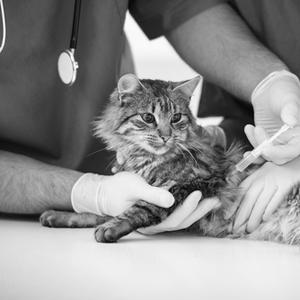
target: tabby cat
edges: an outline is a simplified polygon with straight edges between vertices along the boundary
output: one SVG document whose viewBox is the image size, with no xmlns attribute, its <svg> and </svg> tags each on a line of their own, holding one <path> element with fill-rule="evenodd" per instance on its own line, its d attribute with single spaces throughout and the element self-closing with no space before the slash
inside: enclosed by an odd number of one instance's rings
<svg viewBox="0 0 300 300">
<path fill-rule="evenodd" d="M 160 223 L 180 205 L 192 191 L 199 190 L 203 193 L 203 198 L 218 197 L 222 203 L 221 207 L 212 211 L 191 226 L 189 230 L 205 236 L 222 237 L 245 238 L 255 240 L 266 240 L 292 244 L 300 244 L 300 217 L 299 186 L 295 186 L 287 196 L 285 200 L 268 221 L 261 223 L 255 231 L 250 234 L 240 232 L 232 235 L 231 230 L 234 216 L 230 219 L 224 219 L 225 213 L 237 198 L 239 194 L 239 184 L 247 176 L 254 171 L 256 167 L 250 167 L 245 171 L 240 173 L 235 170 L 235 164 L 242 158 L 244 150 L 238 145 L 233 145 L 227 152 L 214 143 L 203 128 L 198 126 L 189 108 L 189 104 L 191 96 L 199 82 L 199 77 L 183 82 L 168 82 L 157 80 L 139 80 L 135 75 L 127 74 L 120 78 L 117 88 L 111 96 L 110 103 L 100 118 L 95 122 L 96 136 L 101 137 L 106 142 L 108 149 L 125 153 L 126 161 L 124 165 L 117 167 L 122 171 L 130 171 L 143 176 L 150 185 L 168 188 L 175 198 L 175 204 L 169 208 L 158 207 L 141 200 L 122 214 L 114 218 L 97 216 L 90 213 L 72 213 L 52 211 L 45 212 L 40 219 L 43 225 L 53 227 L 97 227 L 95 231 L 95 237 L 98 242 L 115 242 L 122 237 L 139 228 L 146 227 Z"/>
</svg>

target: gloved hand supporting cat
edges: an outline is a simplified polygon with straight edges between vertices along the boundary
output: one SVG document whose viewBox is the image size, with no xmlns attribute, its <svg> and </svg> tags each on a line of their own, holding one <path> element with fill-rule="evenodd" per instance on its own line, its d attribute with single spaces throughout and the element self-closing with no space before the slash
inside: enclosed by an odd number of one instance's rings
<svg viewBox="0 0 300 300">
<path fill-rule="evenodd" d="M 73 187 L 71 197 L 73 207 L 75 211 L 79 213 L 86 212 L 90 212 L 99 215 L 103 215 L 116 216 L 122 213 L 136 202 L 141 199 L 158 206 L 165 207 L 169 207 L 173 205 L 174 199 L 170 192 L 164 189 L 150 186 L 143 178 L 136 174 L 128 172 L 121 172 L 112 176 L 106 176 L 89 173 L 87 173 L 80 177 Z M 187 228 L 210 211 L 220 205 L 219 199 L 205 199 L 201 201 L 202 192 L 196 191 L 188 196 L 181 207 L 177 208 L 177 210 L 163 222 L 158 225 L 138 230 L 144 234 L 153 234 L 166 231 L 172 231 Z"/>
<path fill-rule="evenodd" d="M 122 172 L 111 176 L 106 176 L 89 173 L 87 173 L 80 177 L 73 187 L 71 197 L 73 207 L 75 211 L 79 213 L 84 212 L 90 212 L 99 215 L 103 215 L 116 216 L 122 213 L 136 202 L 141 199 L 153 204 L 163 207 L 170 207 L 174 202 L 174 198 L 168 191 L 161 188 L 149 186 L 143 178 L 136 174 L 127 172 Z"/>
</svg>

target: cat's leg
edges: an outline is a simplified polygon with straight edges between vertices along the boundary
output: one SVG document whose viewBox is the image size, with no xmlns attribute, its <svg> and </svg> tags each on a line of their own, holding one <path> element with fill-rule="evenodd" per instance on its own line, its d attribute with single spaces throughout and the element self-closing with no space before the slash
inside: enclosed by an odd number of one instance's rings
<svg viewBox="0 0 300 300">
<path fill-rule="evenodd" d="M 156 206 L 143 201 L 138 201 L 138 202 L 122 214 L 103 224 L 97 227 L 95 231 L 95 238 L 97 242 L 110 243 L 116 242 L 118 240 L 122 237 L 142 227 L 146 227 L 158 224 L 168 216 L 174 209 L 167 209 Z"/>
<path fill-rule="evenodd" d="M 97 227 L 95 231 L 95 238 L 97 242 L 110 243 L 115 242 L 122 237 L 138 229 L 151 226 L 156 225 L 160 223 L 176 209 L 187 197 L 190 193 L 198 189 L 198 185 L 189 183 L 187 184 L 178 184 L 173 186 L 170 190 L 174 197 L 175 202 L 172 206 L 168 208 L 164 208 L 153 205 L 148 203 L 144 201 L 139 201 L 134 205 L 122 214 L 114 218 L 110 221 Z"/>
<path fill-rule="evenodd" d="M 43 226 L 52 227 L 59 227 L 78 228 L 91 227 L 95 227 L 108 221 L 112 218 L 108 216 L 100 216 L 90 213 L 83 213 L 67 212 L 50 210 L 43 213 L 40 218 L 40 221 Z"/>
<path fill-rule="evenodd" d="M 125 212 L 122 214 L 114 218 L 110 221 L 97 227 L 95 231 L 95 239 L 99 242 L 110 243 L 115 242 L 122 237 L 138 229 L 159 224 L 177 208 L 187 198 L 189 194 L 196 190 L 203 190 L 203 186 L 197 180 L 183 184 L 175 184 L 169 191 L 174 195 L 175 202 L 172 207 L 166 208 L 159 207 L 148 203 L 144 201 L 139 201 Z"/>
</svg>

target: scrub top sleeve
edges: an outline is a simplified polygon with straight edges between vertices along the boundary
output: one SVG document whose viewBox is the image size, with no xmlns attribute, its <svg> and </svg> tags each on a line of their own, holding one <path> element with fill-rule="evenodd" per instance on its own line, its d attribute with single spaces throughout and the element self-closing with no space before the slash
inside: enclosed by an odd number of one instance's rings
<svg viewBox="0 0 300 300">
<path fill-rule="evenodd" d="M 130 13 L 149 39 L 154 39 L 165 34 L 203 11 L 204 11 L 219 4 L 229 2 L 225 0 L 163 0 L 165 1 L 157 0 L 131 0 L 129 3 L 129 9 Z"/>
</svg>

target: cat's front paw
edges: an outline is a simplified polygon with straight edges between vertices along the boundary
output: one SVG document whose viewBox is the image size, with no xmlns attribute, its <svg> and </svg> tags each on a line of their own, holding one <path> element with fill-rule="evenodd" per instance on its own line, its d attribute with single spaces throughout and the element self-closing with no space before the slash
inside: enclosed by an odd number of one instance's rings
<svg viewBox="0 0 300 300">
<path fill-rule="evenodd" d="M 130 233 L 134 230 L 130 224 L 130 223 L 124 220 L 113 219 L 111 221 L 101 225 L 96 228 L 94 235 L 97 242 L 106 243 L 113 243 L 115 242 L 124 236 Z"/>
<path fill-rule="evenodd" d="M 116 237 L 116 233 L 113 227 L 108 227 L 104 225 L 101 225 L 97 227 L 94 233 L 95 238 L 97 242 L 104 243 L 113 243 L 117 241 Z"/>
</svg>

